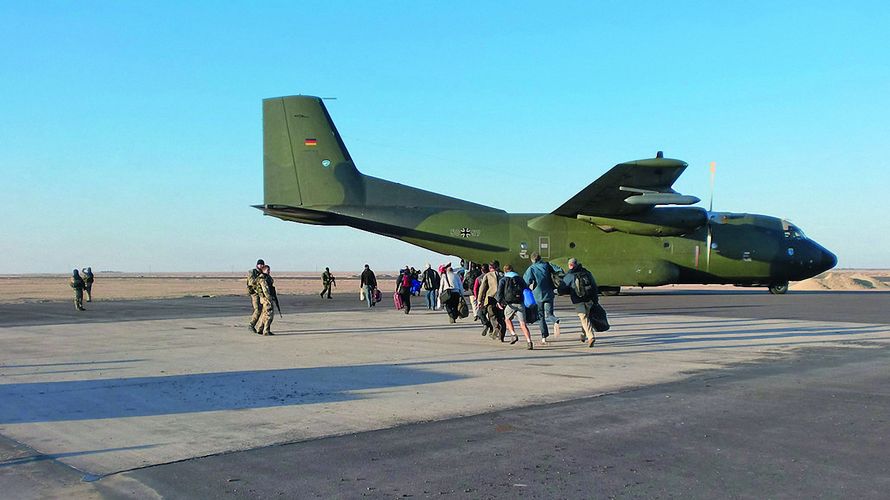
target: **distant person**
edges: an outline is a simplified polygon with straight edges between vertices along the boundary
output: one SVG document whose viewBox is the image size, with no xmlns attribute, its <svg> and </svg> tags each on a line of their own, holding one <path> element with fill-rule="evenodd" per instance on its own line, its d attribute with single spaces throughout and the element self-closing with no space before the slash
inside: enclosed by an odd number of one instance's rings
<svg viewBox="0 0 890 500">
<path fill-rule="evenodd" d="M 542 260 L 539 254 L 535 251 L 530 257 L 532 264 L 526 271 L 523 277 L 526 283 L 532 288 L 535 299 L 539 307 L 540 315 L 539 327 L 542 335 L 542 343 L 546 344 L 546 340 L 549 336 L 547 321 L 553 323 L 555 336 L 560 336 L 560 320 L 554 314 L 554 302 L 556 285 L 553 280 L 552 276 L 557 273 L 564 273 L 562 269 Z"/>
<path fill-rule="evenodd" d="M 324 298 L 326 293 L 328 299 L 332 299 L 331 292 L 331 288 L 336 286 L 336 279 L 331 273 L 328 267 L 326 267 L 325 271 L 322 275 L 322 279 L 324 287 L 320 294 L 321 297 Z"/>
<path fill-rule="evenodd" d="M 274 317 L 274 303 L 277 299 L 274 285 L 274 281 L 270 273 L 270 267 L 264 264 L 260 269 L 261 272 L 256 281 L 256 291 L 262 305 L 262 312 L 256 324 L 256 332 L 265 336 L 275 335 L 271 332 L 271 327 Z"/>
<path fill-rule="evenodd" d="M 411 290 L 411 294 L 419 296 L 421 287 L 420 276 L 420 271 L 416 269 L 412 266 L 410 268 Z"/>
<path fill-rule="evenodd" d="M 83 279 L 80 275 L 77 269 L 73 269 L 72 276 L 69 280 L 69 284 L 75 293 L 75 297 L 74 301 L 76 309 L 79 311 L 84 311 L 83 302 L 83 294 L 85 287 L 85 283 Z"/>
<path fill-rule="evenodd" d="M 598 303 L 598 289 L 593 275 L 574 258 L 570 258 L 568 262 L 569 270 L 558 287 L 559 294 L 569 294 L 580 320 L 583 332 L 582 340 L 586 341 L 589 347 L 593 347 L 596 340 L 595 333 L 596 328 L 594 321 L 599 322 L 600 329 L 605 332 L 608 328 L 605 312 Z"/>
<path fill-rule="evenodd" d="M 400 272 L 396 285 L 396 293 L 399 295 L 405 314 L 409 314 L 411 307 L 411 297 L 412 275 L 411 269 L 407 266 Z"/>
<path fill-rule="evenodd" d="M 462 297 L 462 289 L 459 277 L 454 271 L 450 262 L 444 265 L 441 275 L 440 294 L 442 305 L 448 315 L 450 323 L 455 323 L 459 316 L 458 305 Z"/>
<path fill-rule="evenodd" d="M 253 312 L 249 322 L 249 331 L 256 333 L 261 333 L 256 330 L 256 325 L 262 313 L 263 306 L 257 289 L 258 285 L 258 280 L 262 273 L 262 268 L 265 264 L 263 259 L 259 259 L 255 268 L 251 269 L 248 274 L 246 279 L 247 289 L 252 304 Z"/>
<path fill-rule="evenodd" d="M 94 281 L 94 275 L 90 267 L 87 267 L 82 270 L 84 285 L 85 283 L 85 290 L 87 294 L 87 302 L 91 302 L 91 291 Z"/>
<path fill-rule="evenodd" d="M 422 275 L 422 284 L 423 288 L 426 292 L 427 305 L 429 310 L 437 310 L 438 295 L 440 284 L 440 276 L 438 272 L 430 266 L 432 264 L 427 263 L 426 268 Z"/>
<path fill-rule="evenodd" d="M 511 264 L 504 265 L 504 277 L 499 281 L 496 297 L 499 307 L 504 311 L 506 328 L 511 334 L 513 338 L 510 344 L 514 344 L 518 341 L 518 337 L 515 332 L 512 320 L 516 318 L 527 342 L 527 350 L 533 350 L 533 345 L 526 321 L 523 291 L 527 288 L 527 284 L 518 274 L 514 272 Z"/>
<path fill-rule="evenodd" d="M 370 268 L 368 264 L 365 264 L 363 272 L 361 274 L 361 281 L 360 285 L 364 292 L 365 298 L 369 308 L 375 306 L 376 302 L 374 297 L 377 286 L 377 282 L 375 274 Z"/>
<path fill-rule="evenodd" d="M 476 294 L 478 303 L 486 310 L 486 317 L 489 323 L 482 329 L 482 335 L 489 334 L 493 339 L 496 338 L 503 342 L 506 330 L 503 310 L 498 307 L 496 296 L 499 283 L 504 274 L 499 270 L 500 263 L 496 260 L 489 264 L 489 272 L 485 274 L 480 278 L 480 282 L 478 290 Z"/>
</svg>

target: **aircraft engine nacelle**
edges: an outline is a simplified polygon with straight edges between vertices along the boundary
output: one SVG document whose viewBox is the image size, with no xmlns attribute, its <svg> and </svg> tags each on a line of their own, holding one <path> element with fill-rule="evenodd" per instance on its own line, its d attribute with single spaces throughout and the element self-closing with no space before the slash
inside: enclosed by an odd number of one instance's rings
<svg viewBox="0 0 890 500">
<path fill-rule="evenodd" d="M 706 224 L 708 217 L 706 210 L 696 207 L 662 207 L 654 208 L 645 214 L 624 216 L 620 218 L 582 215 L 577 215 L 578 219 L 591 223 L 606 232 L 616 231 L 643 236 L 677 236 L 689 233 Z"/>
</svg>

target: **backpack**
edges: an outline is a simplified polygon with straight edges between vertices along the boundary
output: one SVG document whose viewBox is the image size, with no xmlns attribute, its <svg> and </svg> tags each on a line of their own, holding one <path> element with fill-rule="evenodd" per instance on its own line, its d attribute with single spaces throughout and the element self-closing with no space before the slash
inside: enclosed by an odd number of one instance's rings
<svg viewBox="0 0 890 500">
<path fill-rule="evenodd" d="M 462 283 L 464 290 L 472 290 L 476 278 L 481 275 L 481 270 L 473 268 L 465 274 L 464 279 Z"/>
<path fill-rule="evenodd" d="M 411 288 L 411 281 L 410 277 L 407 273 L 403 273 L 400 277 L 396 292 L 396 293 L 400 294 L 404 294 L 409 292 Z"/>
<path fill-rule="evenodd" d="M 591 273 L 585 269 L 581 272 L 576 274 L 573 284 L 574 290 L 577 296 L 582 300 L 591 300 L 595 298 L 596 290 L 596 285 L 593 277 Z"/>
<path fill-rule="evenodd" d="M 506 280 L 503 299 L 505 303 L 512 304 L 518 304 L 523 303 L 523 291 L 524 287 L 519 276 L 510 276 Z"/>
</svg>

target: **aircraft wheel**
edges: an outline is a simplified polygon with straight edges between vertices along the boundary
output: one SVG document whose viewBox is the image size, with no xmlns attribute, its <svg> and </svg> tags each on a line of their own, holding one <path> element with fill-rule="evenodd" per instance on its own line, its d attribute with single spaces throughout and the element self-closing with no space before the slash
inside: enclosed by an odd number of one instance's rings
<svg viewBox="0 0 890 500">
<path fill-rule="evenodd" d="M 788 291 L 789 287 L 788 282 L 780 283 L 769 285 L 768 289 L 771 294 L 784 294 Z"/>
<path fill-rule="evenodd" d="M 600 287 L 600 293 L 604 296 L 616 296 L 620 295 L 620 287 Z"/>
</svg>

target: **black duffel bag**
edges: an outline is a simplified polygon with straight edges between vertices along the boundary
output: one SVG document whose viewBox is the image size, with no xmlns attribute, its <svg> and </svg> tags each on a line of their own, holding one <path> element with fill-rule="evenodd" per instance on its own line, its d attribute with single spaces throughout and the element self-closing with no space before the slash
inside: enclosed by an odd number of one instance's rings
<svg viewBox="0 0 890 500">
<path fill-rule="evenodd" d="M 601 332 L 608 331 L 610 328 L 606 312 L 602 306 L 598 303 L 592 303 L 589 308 L 588 312 L 588 316 L 596 332 Z"/>
</svg>

